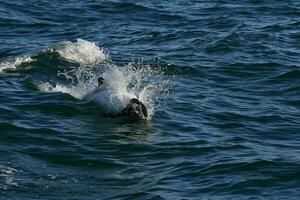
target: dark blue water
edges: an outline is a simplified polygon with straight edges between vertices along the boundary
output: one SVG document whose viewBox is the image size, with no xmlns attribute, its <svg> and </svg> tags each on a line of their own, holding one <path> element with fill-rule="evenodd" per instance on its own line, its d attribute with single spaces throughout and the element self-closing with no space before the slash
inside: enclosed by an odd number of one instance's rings
<svg viewBox="0 0 300 200">
<path fill-rule="evenodd" d="M 149 1 L 45 0 L 0 0 L 0 199 L 199 199 L 300 199 L 300 1 L 251 0 L 247 1 L 207 1 L 185 0 L 164 1 L 158 0 Z M 105 68 L 114 69 L 109 72 L 121 72 L 109 80 L 122 92 L 138 85 L 139 90 L 151 85 L 160 86 L 145 101 L 147 106 L 154 109 L 148 121 L 135 121 L 111 117 L 105 107 L 84 99 L 97 77 Z M 122 89 L 123 80 L 136 80 Z"/>
</svg>

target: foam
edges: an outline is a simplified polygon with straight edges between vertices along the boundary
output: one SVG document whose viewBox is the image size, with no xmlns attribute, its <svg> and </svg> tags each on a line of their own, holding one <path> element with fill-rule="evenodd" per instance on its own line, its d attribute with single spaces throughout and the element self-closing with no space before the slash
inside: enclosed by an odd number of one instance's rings
<svg viewBox="0 0 300 200">
<path fill-rule="evenodd" d="M 54 49 L 46 49 L 41 52 L 51 52 L 55 51 L 64 59 L 74 62 L 87 66 L 91 67 L 100 63 L 108 59 L 108 55 L 104 53 L 103 49 L 96 44 L 98 43 L 88 41 L 78 38 L 76 42 L 67 41 L 61 42 L 55 45 L 54 44 Z M 0 73 L 7 69 L 15 69 L 22 64 L 31 62 L 36 61 L 32 57 L 40 54 L 38 53 L 35 55 L 24 55 L 17 57 L 8 59 L 0 63 Z"/>
<path fill-rule="evenodd" d="M 81 39 L 77 39 L 77 41 L 76 42 L 66 41 L 62 42 L 57 45 L 55 49 L 59 54 L 62 57 L 67 60 L 78 63 L 82 65 L 86 65 L 89 66 L 98 64 L 100 62 L 104 61 L 108 56 L 104 53 L 103 49 L 98 46 L 97 43 L 91 42 Z"/>
<path fill-rule="evenodd" d="M 34 61 L 31 57 L 30 55 L 24 55 L 22 56 L 10 59 L 0 63 L 0 73 L 7 69 L 15 69 L 22 64 L 26 63 L 30 63 L 30 62 Z"/>
</svg>

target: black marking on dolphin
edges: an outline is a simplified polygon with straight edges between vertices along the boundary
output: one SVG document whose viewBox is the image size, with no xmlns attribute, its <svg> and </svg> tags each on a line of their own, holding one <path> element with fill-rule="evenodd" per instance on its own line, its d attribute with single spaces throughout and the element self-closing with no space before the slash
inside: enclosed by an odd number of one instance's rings
<svg viewBox="0 0 300 200">
<path fill-rule="evenodd" d="M 136 98 L 134 98 L 130 100 L 128 104 L 118 115 L 119 116 L 124 116 L 134 118 L 143 119 L 147 119 L 148 115 L 147 109 L 146 108 L 144 104 Z"/>
</svg>

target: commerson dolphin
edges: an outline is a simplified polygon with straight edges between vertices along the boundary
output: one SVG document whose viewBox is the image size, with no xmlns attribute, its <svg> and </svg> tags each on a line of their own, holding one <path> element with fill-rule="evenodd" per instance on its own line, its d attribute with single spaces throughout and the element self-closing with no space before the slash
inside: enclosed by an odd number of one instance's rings
<svg viewBox="0 0 300 200">
<path fill-rule="evenodd" d="M 129 100 L 129 102 L 123 110 L 116 115 L 117 116 L 122 117 L 120 116 L 126 117 L 138 119 L 147 119 L 148 115 L 147 109 L 145 105 L 137 98 L 133 98 Z M 98 87 L 102 86 L 104 82 L 105 81 L 103 77 L 99 77 L 98 80 Z"/>
</svg>

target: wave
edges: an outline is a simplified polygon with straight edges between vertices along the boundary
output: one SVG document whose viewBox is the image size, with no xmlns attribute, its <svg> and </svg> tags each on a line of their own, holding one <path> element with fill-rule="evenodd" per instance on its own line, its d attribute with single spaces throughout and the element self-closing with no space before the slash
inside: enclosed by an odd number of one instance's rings
<svg viewBox="0 0 300 200">
<path fill-rule="evenodd" d="M 235 48 L 239 48 L 241 45 L 239 44 L 242 44 L 243 40 L 240 35 L 234 32 L 222 37 L 217 39 L 210 44 L 209 44 L 205 47 L 205 51 L 209 53 L 228 52 L 232 52 Z"/>
<path fill-rule="evenodd" d="M 53 45 L 53 47 L 47 48 L 37 53 L 33 54 L 28 54 L 15 57 L 9 58 L 2 62 L 0 62 L 0 73 L 8 69 L 12 70 L 12 69 L 16 70 L 20 66 L 26 63 L 28 64 L 38 60 L 45 54 L 49 54 L 48 57 L 51 57 L 51 55 L 57 53 L 63 59 L 68 61 L 77 63 L 81 65 L 91 66 L 96 65 L 105 60 L 109 57 L 103 52 L 105 51 L 96 44 L 98 43 L 87 41 L 82 39 L 78 39 L 74 42 L 68 41 L 64 41 Z"/>
<path fill-rule="evenodd" d="M 77 39 L 77 41 L 76 42 L 66 41 L 60 43 L 55 47 L 55 51 L 59 53 L 60 56 L 67 60 L 78 63 L 82 65 L 95 65 L 103 61 L 109 57 L 103 52 L 105 51 L 96 44 L 98 43 L 91 42 L 81 39 Z"/>
<path fill-rule="evenodd" d="M 0 63 L 0 73 L 7 69 L 15 69 L 19 66 L 25 63 L 29 63 L 33 61 L 34 61 L 31 57 L 30 55 L 24 55 L 19 57 L 13 58 L 11 58 L 5 61 Z"/>
<path fill-rule="evenodd" d="M 290 70 L 286 72 L 283 72 L 275 76 L 271 77 L 271 81 L 276 82 L 289 81 L 293 81 L 297 82 L 298 79 L 299 81 L 300 74 L 300 70 L 296 69 L 292 69 L 294 70 Z"/>
</svg>

